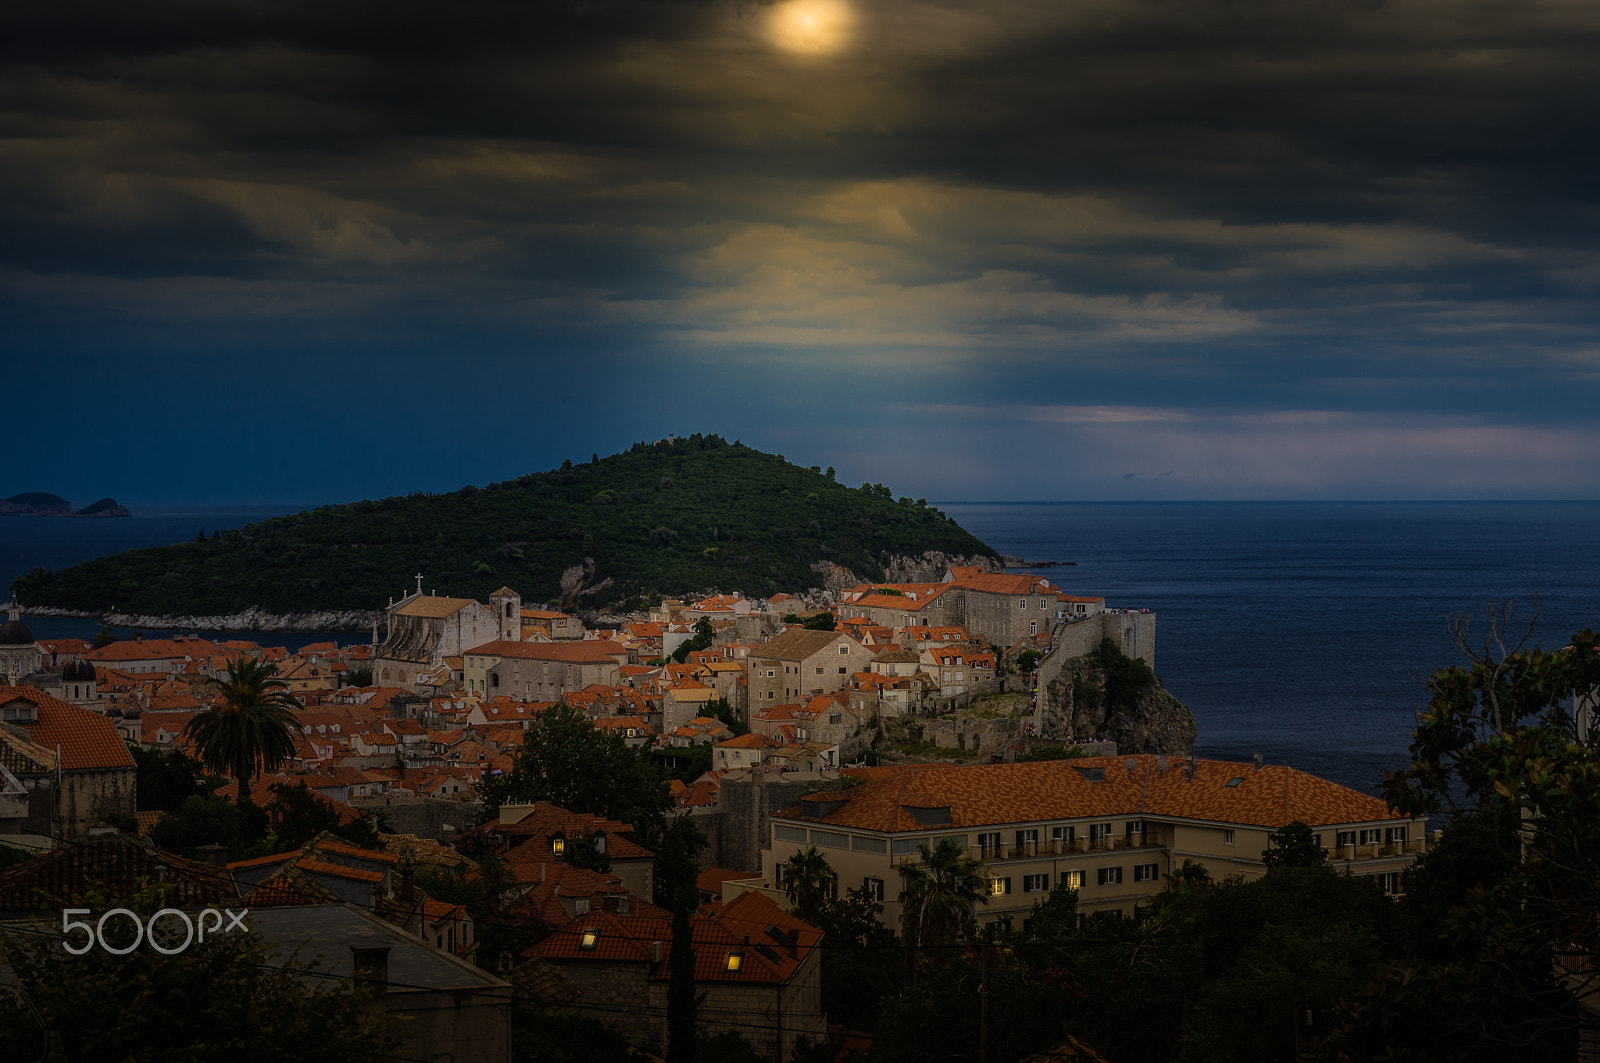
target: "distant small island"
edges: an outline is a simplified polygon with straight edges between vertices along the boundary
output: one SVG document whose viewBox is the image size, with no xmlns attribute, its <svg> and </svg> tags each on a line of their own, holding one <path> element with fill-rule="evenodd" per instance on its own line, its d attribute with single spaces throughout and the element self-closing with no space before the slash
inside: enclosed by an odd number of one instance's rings
<svg viewBox="0 0 1600 1063">
<path fill-rule="evenodd" d="M 0 500 L 0 515 L 21 516 L 84 517 L 132 517 L 132 512 L 111 498 L 103 498 L 75 512 L 69 501 L 57 495 L 45 492 L 26 492 Z"/>
<path fill-rule="evenodd" d="M 77 511 L 73 515 L 79 517 L 131 517 L 133 513 L 110 497 L 99 500 Z"/>
</svg>

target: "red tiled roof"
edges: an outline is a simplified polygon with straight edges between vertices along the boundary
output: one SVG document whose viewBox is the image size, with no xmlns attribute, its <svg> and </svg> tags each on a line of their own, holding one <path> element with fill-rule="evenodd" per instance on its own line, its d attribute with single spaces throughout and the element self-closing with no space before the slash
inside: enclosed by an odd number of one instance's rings
<svg viewBox="0 0 1600 1063">
<path fill-rule="evenodd" d="M 59 911 L 58 900 L 82 895 L 96 885 L 116 896 L 129 896 L 160 876 L 165 881 L 165 902 L 181 906 L 226 903 L 239 897 L 232 879 L 223 871 L 148 846 L 129 837 L 119 835 L 62 845 L 0 872 L 0 910 L 18 912 L 53 906 Z"/>
<path fill-rule="evenodd" d="M 360 869 L 327 862 L 308 859 L 300 859 L 295 866 L 306 872 L 321 874 L 373 883 L 381 882 L 385 876 L 382 872 Z"/>
<path fill-rule="evenodd" d="M 861 584 L 846 592 L 840 602 L 840 606 L 861 606 L 896 609 L 914 613 L 944 594 L 954 585 L 943 583 L 904 583 L 900 584 Z M 881 589 L 890 589 L 901 592 L 897 594 L 875 593 Z"/>
<path fill-rule="evenodd" d="M 1003 573 L 982 573 L 957 580 L 953 585 L 980 592 L 1011 595 L 1024 595 L 1036 592 L 1054 594 L 1058 590 L 1044 577 Z"/>
<path fill-rule="evenodd" d="M 786 912 L 760 893 L 745 892 L 725 907 L 692 915 L 690 922 L 695 962 L 695 981 L 742 984 L 781 984 L 788 981 L 822 938 L 819 931 Z M 649 915 L 615 915 L 608 912 L 592 912 L 574 919 L 529 952 L 556 963 L 607 962 L 634 962 L 646 965 L 642 973 L 651 980 L 667 979 L 672 948 L 670 919 Z M 741 951 L 744 959 L 737 972 L 726 969 L 730 951 Z M 594 948 L 582 949 L 583 934 L 594 930 Z M 655 944 L 660 943 L 662 961 L 653 962 Z"/>
<path fill-rule="evenodd" d="M 1102 757 L 1032 763 L 964 766 L 930 765 L 850 771 L 868 782 L 845 792 L 818 795 L 818 799 L 847 799 L 820 822 L 883 832 L 927 830 L 905 809 L 950 807 L 951 828 L 1115 815 L 1180 818 L 1276 828 L 1297 819 L 1313 826 L 1378 821 L 1399 817 L 1380 800 L 1295 769 L 1209 760 L 1196 761 L 1194 780 L 1187 779 L 1182 758 L 1173 758 L 1166 772 L 1157 771 L 1155 756 L 1142 755 L 1128 758 Z M 775 815 L 792 819 L 801 818 L 800 805 Z M 1079 769 L 1103 773 L 1102 781 L 1090 781 Z"/>
<path fill-rule="evenodd" d="M 600 663 L 610 661 L 614 663 L 617 656 L 627 654 L 626 648 L 617 643 L 603 640 L 575 640 L 545 643 L 498 640 L 467 650 L 465 654 L 503 657 L 527 660 L 545 660 L 572 663 Z"/>
<path fill-rule="evenodd" d="M 760 734 L 750 733 L 715 744 L 719 748 L 767 748 L 775 744 L 769 737 Z"/>
<path fill-rule="evenodd" d="M 515 823 L 500 823 L 494 828 L 512 839 L 512 856 L 529 845 L 548 854 L 548 839 L 558 833 L 568 838 L 591 835 L 597 831 L 604 831 L 607 839 L 607 855 L 612 859 L 652 859 L 654 854 L 623 835 L 633 829 L 627 824 L 589 814 L 571 812 L 547 802 L 535 802 L 529 813 Z"/>
<path fill-rule="evenodd" d="M 61 752 L 60 763 L 63 770 L 81 770 L 135 767 L 134 760 L 113 722 L 107 717 L 61 700 L 31 687 L 0 687 L 0 706 L 24 699 L 36 706 L 38 723 L 25 726 L 30 741 L 53 752 L 59 745 Z"/>
<path fill-rule="evenodd" d="M 126 640 L 114 642 L 98 649 L 93 649 L 84 654 L 85 659 L 97 664 L 164 659 L 177 659 L 215 656 L 223 651 L 215 642 L 194 638 L 165 639 Z"/>
</svg>

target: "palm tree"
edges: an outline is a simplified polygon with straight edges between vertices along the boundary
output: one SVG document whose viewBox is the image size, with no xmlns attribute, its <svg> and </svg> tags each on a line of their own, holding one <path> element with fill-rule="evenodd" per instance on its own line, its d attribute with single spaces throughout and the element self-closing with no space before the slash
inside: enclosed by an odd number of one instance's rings
<svg viewBox="0 0 1600 1063">
<path fill-rule="evenodd" d="M 300 705 L 287 690 L 284 681 L 275 677 L 276 666 L 260 658 L 243 658 L 229 664 L 226 679 L 221 684 L 221 700 L 209 710 L 192 718 L 183 733 L 195 743 L 198 758 L 207 771 L 233 775 L 239 783 L 238 805 L 249 804 L 249 781 L 262 772 L 276 770 L 293 752 L 297 720 L 293 711 Z"/>
<path fill-rule="evenodd" d="M 812 920 L 821 904 L 832 896 L 837 884 L 837 874 L 813 845 L 794 853 L 777 870 L 778 882 L 785 890 L 798 915 L 808 922 Z"/>
<path fill-rule="evenodd" d="M 901 865 L 899 869 L 904 884 L 899 899 L 903 907 L 902 920 L 903 936 L 908 946 L 938 946 L 953 941 L 964 919 L 970 915 L 976 903 L 988 904 L 988 887 L 981 860 L 965 856 L 965 847 L 956 839 L 944 838 L 932 849 L 925 843 L 919 844 L 920 862 Z"/>
</svg>

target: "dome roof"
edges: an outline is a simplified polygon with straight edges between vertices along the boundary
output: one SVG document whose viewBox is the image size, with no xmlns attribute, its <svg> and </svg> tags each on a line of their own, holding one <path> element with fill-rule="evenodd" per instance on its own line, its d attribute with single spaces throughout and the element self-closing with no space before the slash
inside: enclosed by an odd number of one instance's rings
<svg viewBox="0 0 1600 1063">
<path fill-rule="evenodd" d="M 19 619 L 11 619 L 0 626 L 0 646 L 9 646 L 28 645 L 34 643 L 35 639 L 29 628 Z"/>
<path fill-rule="evenodd" d="M 95 682 L 96 674 L 93 664 L 81 658 L 73 658 L 64 665 L 61 672 L 61 680 L 68 682 Z"/>
</svg>

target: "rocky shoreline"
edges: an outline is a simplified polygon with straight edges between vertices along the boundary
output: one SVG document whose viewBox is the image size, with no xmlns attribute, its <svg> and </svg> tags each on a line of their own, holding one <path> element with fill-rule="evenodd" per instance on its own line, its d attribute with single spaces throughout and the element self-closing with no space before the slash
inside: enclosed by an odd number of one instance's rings
<svg viewBox="0 0 1600 1063">
<path fill-rule="evenodd" d="M 370 631 L 373 625 L 382 621 L 383 610 L 326 610 L 289 614 L 272 614 L 254 607 L 229 615 L 194 616 L 159 616 L 118 612 L 104 613 L 48 607 L 27 607 L 24 613 L 35 616 L 85 618 L 98 619 L 111 626 L 170 630 L 207 631 Z"/>
<path fill-rule="evenodd" d="M 302 613 L 273 614 L 254 606 L 229 615 L 194 615 L 166 616 L 117 612 L 103 613 L 32 605 L 24 610 L 28 615 L 98 619 L 112 626 L 163 630 L 214 631 L 367 631 L 384 620 L 385 610 L 315 610 Z M 927 551 L 919 556 L 892 556 L 885 561 L 886 582 L 937 582 L 949 565 L 978 567 L 990 572 L 1000 570 L 994 557 L 951 555 L 938 551 Z M 799 595 L 809 608 L 833 608 L 841 591 L 865 582 L 849 569 L 827 562 L 817 562 L 811 567 L 822 578 L 823 588 L 808 588 Z M 569 589 L 564 575 L 563 590 Z"/>
</svg>

